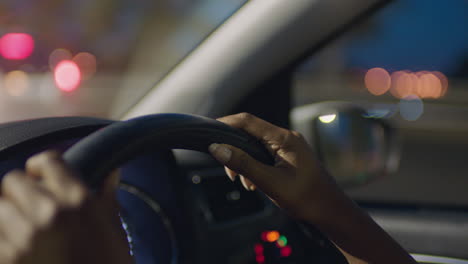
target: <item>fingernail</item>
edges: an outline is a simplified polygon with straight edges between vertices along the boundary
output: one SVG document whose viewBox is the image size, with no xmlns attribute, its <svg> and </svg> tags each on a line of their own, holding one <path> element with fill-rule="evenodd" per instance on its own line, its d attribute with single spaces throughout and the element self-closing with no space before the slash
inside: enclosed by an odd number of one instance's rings
<svg viewBox="0 0 468 264">
<path fill-rule="evenodd" d="M 230 170 L 226 167 L 223 168 L 225 168 L 225 172 L 229 179 L 233 182 L 235 181 L 235 177 L 236 177 L 235 173 Z"/>
<path fill-rule="evenodd" d="M 232 155 L 232 151 L 230 149 L 223 146 L 219 144 L 214 143 L 209 146 L 209 150 L 212 155 L 219 161 L 222 163 L 226 163 L 230 160 Z"/>
<path fill-rule="evenodd" d="M 245 190 L 250 191 L 250 187 L 247 183 L 244 176 L 240 175 L 239 176 L 241 180 L 241 183 L 243 186 Z"/>
<path fill-rule="evenodd" d="M 255 185 L 251 185 L 249 188 L 250 191 L 255 191 L 256 189 Z"/>
<path fill-rule="evenodd" d="M 233 182 L 235 182 L 235 176 L 228 173 L 227 176 L 228 174 L 229 179 Z"/>
</svg>

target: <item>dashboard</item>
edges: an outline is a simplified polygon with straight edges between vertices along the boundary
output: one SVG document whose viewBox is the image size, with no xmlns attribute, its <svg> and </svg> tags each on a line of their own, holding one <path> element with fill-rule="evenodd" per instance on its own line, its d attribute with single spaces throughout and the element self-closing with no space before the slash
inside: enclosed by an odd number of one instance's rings
<svg viewBox="0 0 468 264">
<path fill-rule="evenodd" d="M 292 219 L 284 212 L 276 207 L 265 195 L 258 191 L 254 192 L 246 191 L 239 181 L 233 182 L 229 181 L 222 167 L 207 154 L 184 150 L 174 150 L 176 167 L 174 169 L 179 177 L 172 177 L 179 201 L 180 215 L 183 215 L 185 221 L 179 222 L 183 227 L 177 226 L 176 230 L 185 230 L 179 240 L 180 261 L 184 263 L 266 263 L 311 263 L 347 263 L 336 248 L 314 228 L 303 223 L 299 223 Z"/>
<path fill-rule="evenodd" d="M 133 160 L 121 168 L 122 177 L 118 197 L 121 207 L 121 217 L 136 263 L 207 263 L 284 264 L 319 263 L 347 263 L 335 247 L 314 228 L 291 219 L 260 192 L 247 192 L 238 181 L 233 183 L 225 176 L 223 168 L 207 155 L 199 152 L 177 150 L 175 157 L 168 151 L 153 153 Z"/>
<path fill-rule="evenodd" d="M 173 152 L 157 153 L 141 158 L 128 164 L 123 168 L 122 205 L 129 208 L 128 212 L 140 221 L 129 235 L 136 235 L 131 242 L 137 263 L 216 263 L 239 264 L 285 264 L 320 263 L 348 263 L 334 245 L 312 226 L 296 221 L 275 206 L 260 192 L 247 192 L 238 181 L 232 182 L 228 180 L 223 168 L 207 154 L 183 150 L 174 150 Z M 466 260 L 421 254 L 411 254 L 419 263 L 468 263 Z M 139 199 L 128 199 L 129 191 Z M 148 173 L 155 175 L 149 177 Z"/>
</svg>

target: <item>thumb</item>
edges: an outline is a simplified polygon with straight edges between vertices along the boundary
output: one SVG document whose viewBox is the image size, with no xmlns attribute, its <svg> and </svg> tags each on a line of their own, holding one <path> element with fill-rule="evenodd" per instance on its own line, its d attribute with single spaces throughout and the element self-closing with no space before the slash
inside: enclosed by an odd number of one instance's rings
<svg viewBox="0 0 468 264">
<path fill-rule="evenodd" d="M 213 156 L 217 160 L 222 164 L 233 171 L 244 176 L 248 178 L 256 185 L 262 189 L 267 188 L 272 185 L 275 180 L 274 170 L 275 168 L 262 163 L 253 158 L 248 154 L 240 149 L 230 145 L 224 144 L 218 144 L 214 143 L 209 146 L 209 151 Z"/>
<path fill-rule="evenodd" d="M 118 170 L 114 170 L 105 180 L 101 191 L 98 198 L 101 203 L 105 208 L 109 209 L 110 213 L 114 214 L 118 214 L 120 208 L 117 199 L 117 194 L 116 194 L 118 187 L 120 179 L 120 171 Z"/>
</svg>

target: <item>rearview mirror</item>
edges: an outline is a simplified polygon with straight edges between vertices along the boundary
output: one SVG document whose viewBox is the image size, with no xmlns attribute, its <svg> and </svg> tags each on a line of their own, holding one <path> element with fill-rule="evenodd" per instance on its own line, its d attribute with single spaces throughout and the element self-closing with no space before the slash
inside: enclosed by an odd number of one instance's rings
<svg viewBox="0 0 468 264">
<path fill-rule="evenodd" d="M 396 171 L 399 162 L 398 147 L 394 129 L 387 120 L 369 116 L 364 109 L 350 103 L 334 102 L 324 102 L 295 108 L 292 113 L 292 128 L 301 133 L 312 147 L 327 170 L 343 187 L 361 185 L 379 177 L 384 176 Z"/>
</svg>

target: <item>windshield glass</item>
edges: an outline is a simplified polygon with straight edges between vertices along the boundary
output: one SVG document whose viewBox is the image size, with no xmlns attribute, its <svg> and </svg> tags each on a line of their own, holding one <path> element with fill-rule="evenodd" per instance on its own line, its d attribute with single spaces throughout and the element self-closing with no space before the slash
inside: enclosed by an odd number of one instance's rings
<svg viewBox="0 0 468 264">
<path fill-rule="evenodd" d="M 378 201 L 440 205 L 468 205 L 468 193 L 465 188 L 468 184 L 468 166 L 466 162 L 468 142 L 468 125 L 466 117 L 468 113 L 468 35 L 466 31 L 468 24 L 468 1 L 435 1 L 421 0 L 403 1 L 394 1 L 361 24 L 307 60 L 295 74 L 294 97 L 296 106 L 328 100 L 340 100 L 353 102 L 371 110 L 373 116 L 389 118 L 399 129 L 401 148 L 400 170 L 396 174 L 377 180 L 371 184 L 350 190 L 354 198 L 367 201 Z"/>
<path fill-rule="evenodd" d="M 142 97 L 159 80 L 212 32 L 246 2 L 245 0 L 218 1 L 214 0 L 142 1 L 121 0 L 117 1 L 67 0 L 50 1 L 46 0 L 2 0 L 0 7 L 0 122 L 23 119 L 50 116 L 77 115 L 107 117 L 117 117 Z"/>
</svg>

